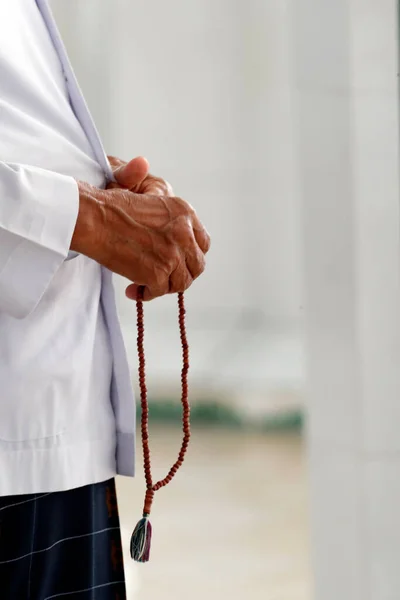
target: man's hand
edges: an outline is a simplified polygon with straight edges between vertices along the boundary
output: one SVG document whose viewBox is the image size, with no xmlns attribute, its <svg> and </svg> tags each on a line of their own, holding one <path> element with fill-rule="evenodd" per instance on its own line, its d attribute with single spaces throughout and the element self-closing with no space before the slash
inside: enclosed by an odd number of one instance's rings
<svg viewBox="0 0 400 600">
<path fill-rule="evenodd" d="M 172 187 L 166 180 L 149 174 L 149 163 L 145 158 L 141 157 L 134 158 L 128 163 L 118 158 L 109 155 L 108 158 L 112 168 L 116 183 L 113 182 L 108 185 L 108 189 L 124 188 L 136 193 L 166 196 L 175 196 Z"/>
<path fill-rule="evenodd" d="M 114 174 L 117 183 L 110 184 L 107 190 L 101 190 L 83 182 L 78 182 L 80 197 L 79 215 L 71 244 L 71 249 L 90 257 L 111 270 L 135 282 L 127 288 L 126 293 L 129 298 L 136 299 L 139 285 L 144 287 L 144 300 L 149 300 L 165 294 L 185 291 L 203 271 L 205 266 L 205 256 L 210 246 L 210 239 L 192 207 L 182 199 L 168 195 L 172 190 L 164 180 L 148 175 L 148 163 L 143 159 L 135 159 L 126 165 L 122 162 L 115 166 Z"/>
</svg>

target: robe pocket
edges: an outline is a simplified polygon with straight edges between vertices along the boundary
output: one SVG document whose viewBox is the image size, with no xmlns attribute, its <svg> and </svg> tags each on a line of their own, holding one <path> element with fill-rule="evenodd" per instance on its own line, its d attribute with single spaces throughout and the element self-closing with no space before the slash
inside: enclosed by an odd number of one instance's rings
<svg viewBox="0 0 400 600">
<path fill-rule="evenodd" d="M 38 440 L 58 436 L 66 430 L 68 415 L 71 409 L 70 405 L 59 391 L 63 387 L 62 382 L 52 378 L 52 382 L 36 381 L 31 385 L 23 379 L 6 385 L 6 393 L 0 395 L 0 440 L 7 442 L 18 442 Z"/>
</svg>

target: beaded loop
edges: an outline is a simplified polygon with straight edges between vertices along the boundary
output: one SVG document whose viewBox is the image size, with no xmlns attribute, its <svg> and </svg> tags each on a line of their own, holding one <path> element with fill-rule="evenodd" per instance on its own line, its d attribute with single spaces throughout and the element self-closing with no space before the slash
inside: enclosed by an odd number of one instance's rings
<svg viewBox="0 0 400 600">
<path fill-rule="evenodd" d="M 148 426 L 148 406 L 147 389 L 145 375 L 144 336 L 143 301 L 143 288 L 139 288 L 139 293 L 137 303 L 137 344 L 139 363 L 139 380 L 141 404 L 141 432 L 144 462 L 144 470 L 146 485 L 146 494 L 143 512 L 144 518 L 150 515 L 154 493 L 169 483 L 183 463 L 190 439 L 190 407 L 188 399 L 189 350 L 186 333 L 185 320 L 185 312 L 183 293 L 178 293 L 179 324 L 183 361 L 181 376 L 182 393 L 181 400 L 183 412 L 182 414 L 183 438 L 182 444 L 176 461 L 171 468 L 165 478 L 153 484 L 151 469 Z"/>
</svg>

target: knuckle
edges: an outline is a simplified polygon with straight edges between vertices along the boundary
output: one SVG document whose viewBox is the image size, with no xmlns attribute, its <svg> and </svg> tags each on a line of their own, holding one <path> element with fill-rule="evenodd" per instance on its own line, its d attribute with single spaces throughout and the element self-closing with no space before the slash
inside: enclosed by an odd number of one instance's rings
<svg viewBox="0 0 400 600">
<path fill-rule="evenodd" d="M 211 246 L 211 238 L 207 231 L 206 233 L 205 231 L 205 244 L 206 248 L 205 251 L 208 252 L 210 250 Z"/>
<path fill-rule="evenodd" d="M 190 216 L 194 216 L 195 212 L 193 208 L 188 202 L 183 199 L 179 197 L 174 197 L 174 200 L 179 209 L 179 212 L 184 215 Z"/>
<path fill-rule="evenodd" d="M 190 286 L 192 282 L 192 278 L 186 264 L 180 264 L 178 268 L 171 274 L 170 283 L 170 293 L 175 293 L 184 292 Z"/>
<path fill-rule="evenodd" d="M 198 266 L 196 273 L 196 278 L 198 277 L 203 273 L 205 269 L 205 265 L 202 263 L 201 262 Z"/>
<path fill-rule="evenodd" d="M 166 190 L 166 194 L 170 197 L 173 197 L 174 195 L 174 191 L 171 184 L 168 181 L 164 180 L 164 185 Z"/>
<path fill-rule="evenodd" d="M 170 198 L 174 196 L 174 192 L 172 187 L 170 183 L 167 181 L 161 178 L 156 178 L 156 182 L 159 189 L 162 193 L 164 195 Z"/>
<path fill-rule="evenodd" d="M 195 273 L 194 274 L 196 278 L 198 277 L 204 272 L 206 264 L 204 255 L 202 254 L 197 256 L 196 267 Z"/>
<path fill-rule="evenodd" d="M 168 251 L 166 257 L 166 269 L 169 275 L 176 269 L 179 264 L 180 260 L 180 253 L 179 249 L 177 245 L 173 243 L 170 243 Z"/>
</svg>

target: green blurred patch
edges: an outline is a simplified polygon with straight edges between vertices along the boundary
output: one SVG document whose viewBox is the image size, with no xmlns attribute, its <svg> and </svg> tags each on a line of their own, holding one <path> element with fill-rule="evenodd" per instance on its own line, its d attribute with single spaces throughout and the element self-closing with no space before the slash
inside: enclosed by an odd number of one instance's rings
<svg viewBox="0 0 400 600">
<path fill-rule="evenodd" d="M 301 431 L 303 427 L 304 416 L 300 409 L 295 409 L 281 413 L 271 414 L 255 421 L 251 421 L 226 404 L 218 401 L 211 401 L 208 399 L 202 403 L 201 399 L 191 406 L 191 422 L 192 426 L 223 427 L 230 428 L 251 429 L 267 433 L 281 431 Z M 166 399 L 153 399 L 149 401 L 149 416 L 152 422 L 157 423 L 166 423 L 180 425 L 182 417 L 181 405 L 174 400 Z M 140 406 L 138 405 L 137 412 L 139 420 L 140 417 Z"/>
<path fill-rule="evenodd" d="M 302 431 L 304 423 L 304 415 L 300 409 L 295 409 L 281 414 L 271 415 L 264 418 L 261 425 L 261 429 L 266 432 L 285 431 Z"/>
</svg>

